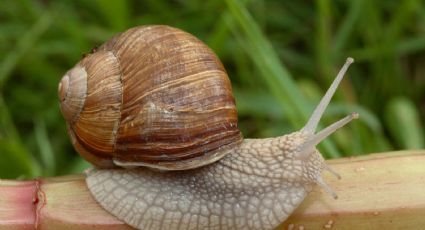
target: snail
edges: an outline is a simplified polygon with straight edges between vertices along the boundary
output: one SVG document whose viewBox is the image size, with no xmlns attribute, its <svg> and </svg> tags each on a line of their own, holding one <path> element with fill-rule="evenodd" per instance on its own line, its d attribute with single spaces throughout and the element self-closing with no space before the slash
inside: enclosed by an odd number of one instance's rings
<svg viewBox="0 0 425 230">
<path fill-rule="evenodd" d="M 359 115 L 354 112 L 317 133 L 316 128 L 325 109 L 353 59 L 349 58 L 303 128 L 296 132 L 273 138 L 257 139 L 244 139 L 238 128 L 238 118 L 230 81 L 222 64 L 212 50 L 194 36 L 179 29 L 160 25 L 135 27 L 115 36 L 85 57 L 63 76 L 58 89 L 61 111 L 67 123 L 68 132 L 74 147 L 80 155 L 96 167 L 86 172 L 86 182 L 89 190 L 102 207 L 122 221 L 138 229 L 273 229 L 286 219 L 301 202 L 316 183 L 336 198 L 336 193 L 322 180 L 321 171 L 327 170 L 339 177 L 327 164 L 315 146 L 332 133 Z"/>
</svg>

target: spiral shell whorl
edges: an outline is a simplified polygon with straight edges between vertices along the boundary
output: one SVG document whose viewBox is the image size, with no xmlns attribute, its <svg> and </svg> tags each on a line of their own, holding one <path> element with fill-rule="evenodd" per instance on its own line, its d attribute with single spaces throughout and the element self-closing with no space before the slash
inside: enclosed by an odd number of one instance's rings
<svg viewBox="0 0 425 230">
<path fill-rule="evenodd" d="M 87 93 L 87 73 L 84 67 L 77 65 L 70 70 L 64 75 L 59 84 L 58 88 L 58 92 L 60 100 L 60 105 L 62 113 L 68 123 L 73 123 L 79 116 L 84 104 Z"/>
</svg>

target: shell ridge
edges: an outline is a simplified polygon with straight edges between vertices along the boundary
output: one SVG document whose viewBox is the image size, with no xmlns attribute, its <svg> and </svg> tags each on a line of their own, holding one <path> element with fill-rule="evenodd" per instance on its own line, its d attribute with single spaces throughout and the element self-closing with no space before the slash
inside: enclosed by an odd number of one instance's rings
<svg viewBox="0 0 425 230">
<path fill-rule="evenodd" d="M 86 70 L 84 66 L 78 65 L 86 74 L 85 78 L 85 91 L 83 95 L 82 94 L 82 99 L 78 99 L 78 101 L 82 101 L 81 100 L 83 101 L 77 112 L 73 115 L 71 120 L 68 122 L 73 125 L 78 121 L 79 116 L 83 110 L 84 106 L 85 107 L 87 95 L 88 95 L 87 88 L 88 90 L 88 85 L 87 74 Z M 70 101 L 77 101 L 67 96 L 71 96 L 70 91 L 67 91 L 66 94 L 67 98 L 63 101 L 67 100 Z M 69 88 L 74 87 L 72 86 L 78 82 L 74 80 L 73 82 L 71 79 L 70 83 Z M 69 76 L 68 73 L 66 74 Z M 71 77 L 67 77 L 69 78 Z"/>
<path fill-rule="evenodd" d="M 79 116 L 77 116 L 82 112 L 84 107 L 85 107 L 87 100 L 86 100 L 88 93 L 88 81 L 87 76 L 86 74 L 85 81 L 86 89 L 84 93 L 84 100 L 82 106 L 79 108 L 78 115 L 77 114 L 73 119 L 73 123 L 75 123 L 78 119 Z M 86 68 L 84 67 L 81 68 L 87 73 Z"/>
<path fill-rule="evenodd" d="M 88 95 L 87 88 L 88 90 L 88 81 L 86 76 L 85 81 L 86 89 L 83 95 L 83 102 L 78 111 L 72 118 L 69 122 L 69 127 L 75 134 L 74 125 L 78 120 L 79 118 L 79 114 L 83 111 L 84 106 L 85 107 L 87 95 Z M 70 93 L 68 90 L 66 93 L 66 97 L 64 98 L 68 98 L 69 101 L 71 99 L 67 97 L 71 94 Z M 75 85 L 75 82 L 71 81 L 70 82 L 69 88 L 71 88 L 74 83 Z M 85 67 L 78 65 L 81 69 L 82 68 L 85 73 L 86 71 Z M 68 74 L 67 72 L 68 78 L 70 78 Z"/>
<path fill-rule="evenodd" d="M 176 79 L 170 80 L 164 83 L 160 86 L 149 90 L 147 91 L 143 94 L 138 97 L 133 101 L 140 101 L 147 97 L 149 95 L 156 92 L 166 89 L 166 88 L 180 84 L 187 83 L 194 79 L 198 80 L 196 81 L 201 81 L 207 79 L 211 77 L 210 75 L 203 76 L 203 75 L 208 74 L 213 74 L 217 73 L 218 74 L 225 73 L 224 71 L 220 70 L 203 70 L 205 71 L 195 73 Z M 133 104 L 128 104 L 131 105 Z"/>
<path fill-rule="evenodd" d="M 123 105 L 124 87 L 123 88 L 122 68 L 121 63 L 118 57 L 114 52 L 113 50 L 106 50 L 111 53 L 116 60 L 119 70 L 119 80 L 121 84 L 121 102 L 119 108 L 119 118 L 117 123 L 114 127 L 112 133 L 113 131 L 113 152 L 112 154 L 114 157 L 116 150 L 117 136 L 118 130 L 120 126 L 122 121 L 121 117 Z"/>
</svg>

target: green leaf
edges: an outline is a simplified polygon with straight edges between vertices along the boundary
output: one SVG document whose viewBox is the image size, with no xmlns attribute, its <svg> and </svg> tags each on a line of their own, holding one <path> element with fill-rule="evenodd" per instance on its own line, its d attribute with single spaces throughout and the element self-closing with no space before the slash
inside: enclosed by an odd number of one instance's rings
<svg viewBox="0 0 425 230">
<path fill-rule="evenodd" d="M 40 119 L 35 122 L 35 136 L 37 144 L 38 145 L 40 154 L 41 160 L 43 167 L 43 172 L 45 176 L 50 176 L 54 175 L 55 169 L 55 161 L 53 152 L 51 144 L 49 139 L 47 133 L 44 121 Z"/>
<path fill-rule="evenodd" d="M 7 54 L 5 59 L 0 63 L 0 89 L 3 87 L 10 74 L 16 66 L 19 61 L 34 45 L 42 35 L 46 32 L 49 27 L 51 23 L 52 19 L 49 13 L 46 13 L 40 17 L 37 22 L 33 25 L 31 29 L 20 38 L 17 44 L 15 49 L 13 49 Z"/>
<path fill-rule="evenodd" d="M 16 142 L 15 140 L 0 138 L 0 172 L 1 178 L 15 179 L 19 177 L 20 178 L 31 178 L 39 175 L 39 168 L 34 166 L 38 165 L 33 161 L 33 158 L 29 156 L 25 148 L 21 144 Z"/>
<path fill-rule="evenodd" d="M 425 143 L 424 128 L 420 121 L 420 117 L 419 112 L 417 108 L 411 101 L 404 97 L 398 97 L 392 99 L 387 105 L 385 111 L 385 121 L 391 135 L 401 149 L 420 149 L 425 147 Z"/>
</svg>

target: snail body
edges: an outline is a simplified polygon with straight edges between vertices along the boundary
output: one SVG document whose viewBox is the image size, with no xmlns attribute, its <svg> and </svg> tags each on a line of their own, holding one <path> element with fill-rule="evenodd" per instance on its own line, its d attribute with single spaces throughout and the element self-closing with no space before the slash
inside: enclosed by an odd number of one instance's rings
<svg viewBox="0 0 425 230">
<path fill-rule="evenodd" d="M 232 153 L 227 155 L 217 162 L 200 168 L 169 173 L 160 173 L 144 168 L 128 170 L 89 170 L 86 181 L 91 191 L 104 208 L 127 223 L 139 229 L 273 229 L 289 216 L 294 209 L 299 205 L 315 183 L 315 176 L 320 174 L 323 159 L 320 154 L 313 154 L 306 160 L 317 167 L 307 167 L 303 160 L 293 158 L 286 153 L 291 153 L 291 142 L 301 141 L 307 136 L 300 133 L 293 133 L 279 138 L 261 139 L 247 139 L 240 145 L 234 148 Z"/>
<path fill-rule="evenodd" d="M 326 164 L 315 146 L 336 130 L 358 116 L 353 113 L 315 134 L 318 122 L 348 67 L 354 61 L 349 58 L 307 123 L 300 131 L 274 138 L 258 139 L 243 139 L 237 125 L 237 115 L 229 79 L 220 61 L 208 47 L 191 35 L 177 29 L 166 26 L 146 26 L 133 28 L 116 36 L 85 57 L 63 77 L 59 86 L 59 94 L 62 112 L 68 124 L 68 130 L 75 149 L 86 159 L 95 165 L 95 169 L 88 170 L 86 181 L 89 189 L 101 206 L 121 220 L 138 229 L 273 229 L 286 219 L 301 202 L 316 183 L 336 198 L 336 193 L 321 179 L 321 172 L 326 169 L 335 174 Z"/>
</svg>

